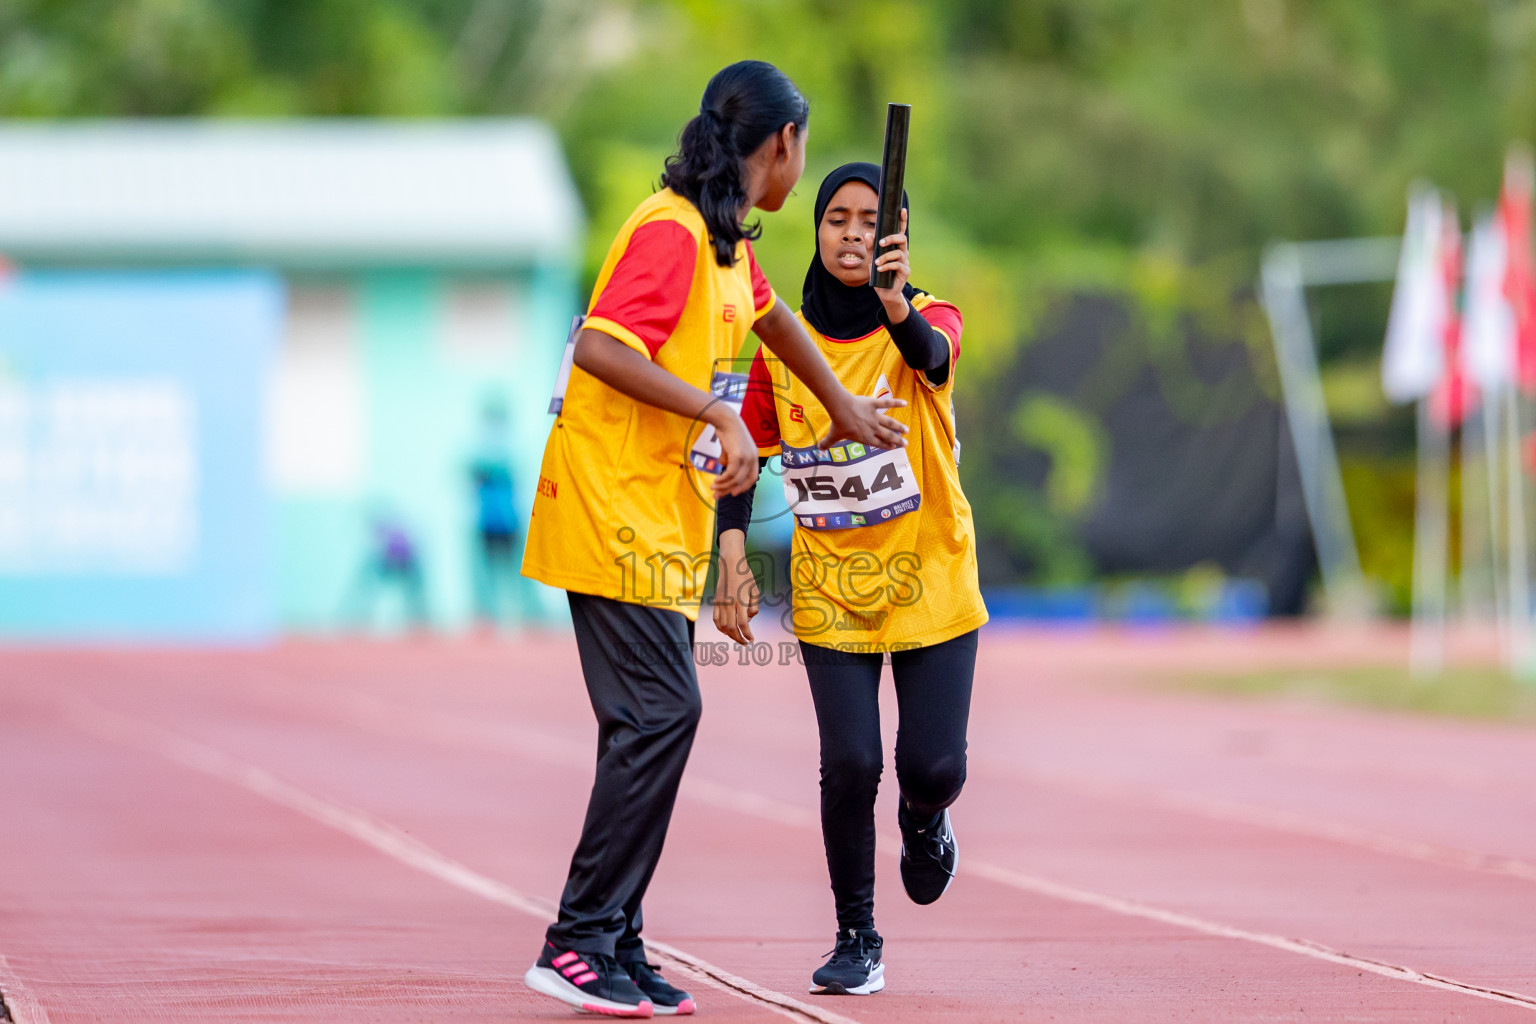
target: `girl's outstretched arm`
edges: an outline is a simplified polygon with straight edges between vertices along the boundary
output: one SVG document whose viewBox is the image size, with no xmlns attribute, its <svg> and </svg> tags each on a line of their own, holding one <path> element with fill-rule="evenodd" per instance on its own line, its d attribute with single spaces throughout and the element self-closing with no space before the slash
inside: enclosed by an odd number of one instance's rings
<svg viewBox="0 0 1536 1024">
<path fill-rule="evenodd" d="M 621 341 L 601 331 L 588 328 L 580 331 L 573 356 L 574 364 L 616 390 L 639 402 L 713 425 L 720 437 L 725 468 L 712 482 L 713 495 L 740 494 L 755 485 L 758 473 L 756 445 L 743 421 L 731 405 L 673 375 Z"/>
<path fill-rule="evenodd" d="M 832 418 L 830 429 L 820 443 L 823 449 L 840 440 L 851 440 L 886 449 L 906 446 L 906 426 L 886 415 L 883 410 L 905 406 L 905 400 L 852 395 L 844 388 L 793 314 L 780 298 L 769 312 L 758 319 L 753 329 L 762 341 L 817 398 Z"/>
</svg>

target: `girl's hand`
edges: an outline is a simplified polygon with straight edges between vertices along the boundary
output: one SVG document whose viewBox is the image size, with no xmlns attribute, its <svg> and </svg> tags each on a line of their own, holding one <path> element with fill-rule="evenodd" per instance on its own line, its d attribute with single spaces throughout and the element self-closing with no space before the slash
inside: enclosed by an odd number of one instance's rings
<svg viewBox="0 0 1536 1024">
<path fill-rule="evenodd" d="M 908 213 L 903 209 L 901 217 L 902 232 L 878 240 L 877 246 L 891 246 L 891 250 L 875 259 L 876 271 L 890 271 L 895 274 L 891 288 L 874 288 L 885 309 L 888 319 L 893 323 L 901 323 L 908 314 L 908 303 L 903 293 L 910 276 L 910 265 L 908 245 L 905 230 Z"/>
<path fill-rule="evenodd" d="M 906 446 L 907 426 L 885 414 L 883 410 L 906 406 L 906 401 L 890 397 L 855 396 L 844 392 L 845 400 L 838 408 L 829 408 L 831 423 L 827 433 L 819 442 L 819 448 L 827 449 L 837 442 L 847 440 L 859 442 L 869 446 L 887 449 Z"/>
<path fill-rule="evenodd" d="M 717 629 L 738 643 L 745 645 L 756 641 L 750 627 L 750 621 L 759 611 L 759 588 L 745 556 L 744 534 L 739 530 L 727 530 L 721 534 L 718 573 L 713 609 L 714 621 Z"/>
<path fill-rule="evenodd" d="M 711 482 L 712 494 L 717 500 L 724 495 L 740 495 L 755 486 L 759 471 L 757 446 L 745 424 L 735 410 L 721 401 L 712 410 L 711 419 L 721 443 L 724 468 Z"/>
</svg>

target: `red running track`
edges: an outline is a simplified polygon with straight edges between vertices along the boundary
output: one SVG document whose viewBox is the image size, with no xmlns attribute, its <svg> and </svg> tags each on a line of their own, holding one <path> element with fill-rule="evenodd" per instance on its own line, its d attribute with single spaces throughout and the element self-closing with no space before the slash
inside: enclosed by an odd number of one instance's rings
<svg viewBox="0 0 1536 1024">
<path fill-rule="evenodd" d="M 1400 633 L 989 633 L 984 636 L 973 717 L 970 782 L 954 813 L 962 873 L 941 903 L 921 909 L 904 900 L 887 842 L 876 901 L 890 986 L 870 999 L 811 997 L 804 990 L 834 930 L 816 819 L 816 728 L 799 667 L 704 668 L 706 714 L 646 917 L 657 957 L 700 998 L 700 1019 L 724 1021 L 1536 1021 L 1536 743 L 1528 729 L 1263 701 L 1184 697 L 1144 683 L 1160 674 L 1216 666 L 1388 661 L 1404 655 Z M 565 1008 L 521 988 L 581 821 L 595 736 L 569 639 L 551 635 L 514 642 L 295 644 L 264 652 L 0 652 L 0 989 L 17 1024 L 115 1021 L 571 1019 Z M 882 794 L 881 828 L 894 832 L 892 793 Z"/>
</svg>

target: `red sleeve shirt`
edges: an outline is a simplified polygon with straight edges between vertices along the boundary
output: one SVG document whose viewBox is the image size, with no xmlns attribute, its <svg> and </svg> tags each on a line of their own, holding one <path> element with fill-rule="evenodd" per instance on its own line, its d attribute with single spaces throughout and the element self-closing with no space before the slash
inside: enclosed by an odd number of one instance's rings
<svg viewBox="0 0 1536 1024">
<path fill-rule="evenodd" d="M 934 301 L 925 306 L 920 312 L 931 327 L 941 332 L 949 342 L 951 353 L 951 361 L 958 360 L 960 353 L 960 342 L 963 325 L 962 317 L 958 308 L 948 302 Z"/>
<path fill-rule="evenodd" d="M 676 327 L 688 300 L 698 253 L 698 243 L 686 227 L 674 219 L 646 223 L 635 229 L 624 251 L 589 314 L 589 318 L 606 320 L 630 332 L 642 342 L 653 360 Z"/>
<path fill-rule="evenodd" d="M 776 394 L 761 346 L 753 358 L 749 372 L 747 389 L 741 411 L 742 418 L 762 454 L 773 454 L 762 449 L 777 449 L 780 442 Z"/>
</svg>

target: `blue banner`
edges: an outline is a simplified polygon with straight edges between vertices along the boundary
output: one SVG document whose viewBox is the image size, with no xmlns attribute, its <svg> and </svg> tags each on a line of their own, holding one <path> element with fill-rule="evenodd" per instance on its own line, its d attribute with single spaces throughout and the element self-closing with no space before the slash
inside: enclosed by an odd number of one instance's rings
<svg viewBox="0 0 1536 1024">
<path fill-rule="evenodd" d="M 40 640 L 253 642 L 271 636 L 276 629 L 271 502 L 263 465 L 263 428 L 267 387 L 284 322 L 284 289 L 273 274 L 233 271 L 170 273 L 29 272 L 0 280 L 0 638 Z"/>
</svg>

